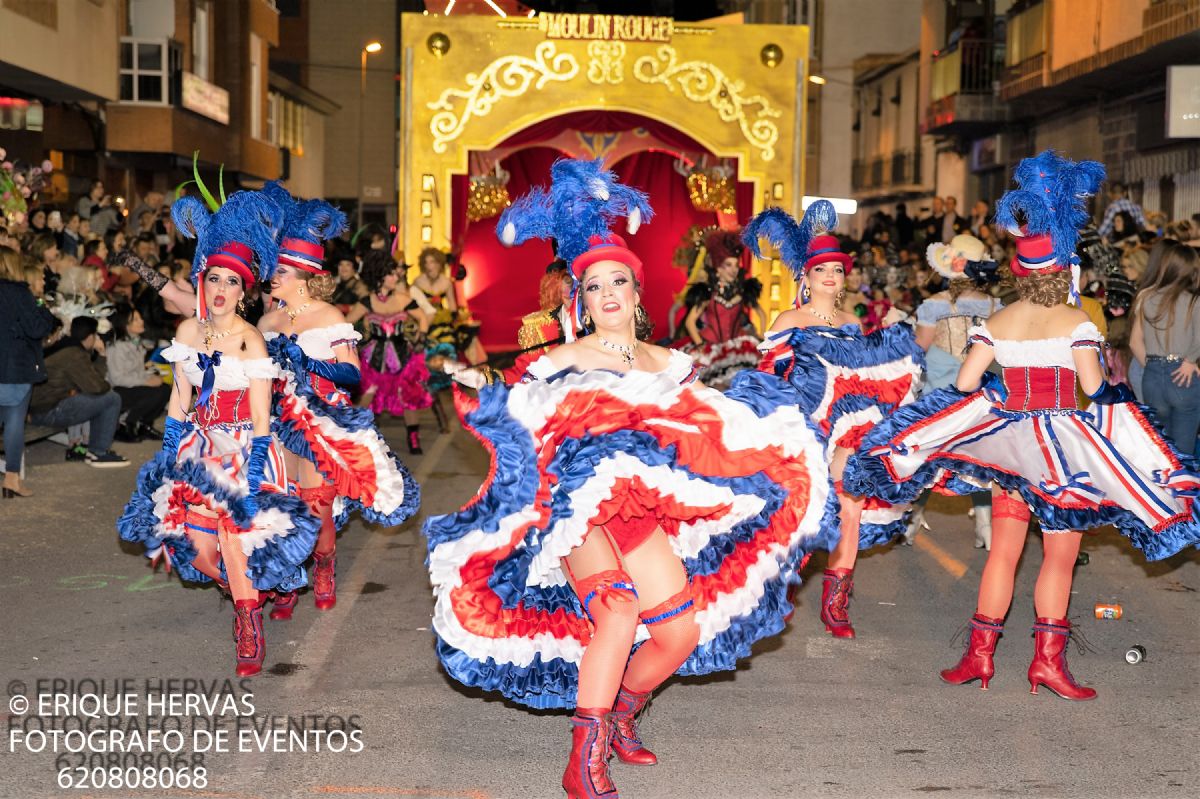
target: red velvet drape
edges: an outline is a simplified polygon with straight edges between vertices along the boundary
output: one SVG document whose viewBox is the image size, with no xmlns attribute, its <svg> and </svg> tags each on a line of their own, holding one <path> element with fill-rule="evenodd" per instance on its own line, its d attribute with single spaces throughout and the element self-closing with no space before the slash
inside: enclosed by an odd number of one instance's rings
<svg viewBox="0 0 1200 799">
<path fill-rule="evenodd" d="M 499 350 L 514 349 L 521 317 L 537 309 L 538 284 L 553 256 L 548 242 L 529 242 L 513 249 L 502 246 L 495 235 L 496 217 L 468 224 L 465 213 L 469 177 L 455 175 L 451 188 L 453 215 L 452 239 L 459 246 L 460 258 L 468 273 L 459 290 L 482 325 L 481 338 L 486 347 Z M 667 310 L 686 280 L 685 271 L 672 265 L 672 257 L 684 234 L 693 225 L 715 225 L 715 213 L 697 211 L 691 204 L 685 179 L 674 170 L 675 153 L 641 152 L 610 166 L 622 182 L 646 191 L 656 216 L 633 237 L 626 236 L 630 246 L 642 258 L 647 272 L 642 301 L 656 324 L 655 337 L 666 335 Z M 702 149 L 694 140 L 673 128 L 635 114 L 616 112 L 576 112 L 539 123 L 510 137 L 504 145 L 538 142 L 566 128 L 599 132 L 645 127 L 653 130 L 661 140 L 674 142 L 692 152 Z M 563 154 L 549 148 L 532 146 L 508 157 L 501 163 L 511 176 L 507 190 L 514 199 L 526 193 L 532 185 L 548 185 L 551 164 Z M 753 204 L 752 184 L 740 183 L 736 189 L 740 222 L 745 223 Z M 614 231 L 625 236 L 623 228 Z"/>
</svg>

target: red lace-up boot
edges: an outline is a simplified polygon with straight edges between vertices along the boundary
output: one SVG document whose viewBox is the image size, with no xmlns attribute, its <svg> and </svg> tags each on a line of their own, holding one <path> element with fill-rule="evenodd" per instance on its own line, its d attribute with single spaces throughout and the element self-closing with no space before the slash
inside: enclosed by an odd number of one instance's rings
<svg viewBox="0 0 1200 799">
<path fill-rule="evenodd" d="M 617 696 L 612 713 L 613 731 L 611 745 L 613 751 L 622 762 L 637 765 L 656 765 L 657 757 L 645 747 L 640 739 L 636 716 L 645 707 L 653 692 L 635 693 L 622 686 Z"/>
<path fill-rule="evenodd" d="M 610 777 L 608 763 L 610 754 L 609 743 L 612 732 L 612 718 L 605 708 L 578 708 L 571 718 L 572 730 L 572 747 L 567 768 L 563 776 L 562 785 L 569 799 L 620 799 Z"/>
<path fill-rule="evenodd" d="M 855 638 L 855 632 L 848 616 L 848 610 L 851 592 L 853 588 L 853 569 L 826 569 L 823 574 L 821 619 L 825 624 L 826 631 L 838 638 Z"/>
<path fill-rule="evenodd" d="M 269 618 L 273 620 L 290 620 L 298 603 L 298 593 L 295 591 L 279 592 L 271 592 L 271 598 L 273 606 L 269 614 Z"/>
<path fill-rule="evenodd" d="M 318 610 L 327 610 L 333 608 L 336 603 L 336 583 L 335 579 L 336 553 L 332 551 L 325 554 L 314 552 L 313 580 L 315 605 Z"/>
<path fill-rule="evenodd" d="M 235 599 L 234 638 L 237 663 L 236 674 L 241 677 L 253 676 L 261 671 L 265 657 L 266 647 L 262 619 L 262 611 L 263 597 L 256 600 Z"/>
<path fill-rule="evenodd" d="M 976 679 L 980 679 L 982 690 L 988 690 L 989 683 L 994 674 L 993 657 L 997 641 L 1003 630 L 1003 620 L 986 617 L 976 613 L 969 622 L 970 631 L 968 642 L 960 662 L 954 667 L 940 672 L 941 679 L 949 684 L 960 685 Z"/>
<path fill-rule="evenodd" d="M 1096 690 L 1079 685 L 1071 674 L 1066 663 L 1065 650 L 1070 635 L 1071 625 L 1067 619 L 1053 619 L 1038 617 L 1034 625 L 1035 651 L 1028 673 L 1032 694 L 1037 694 L 1037 689 L 1041 684 L 1050 689 L 1061 698 L 1078 701 L 1094 699 L 1097 694 Z"/>
</svg>

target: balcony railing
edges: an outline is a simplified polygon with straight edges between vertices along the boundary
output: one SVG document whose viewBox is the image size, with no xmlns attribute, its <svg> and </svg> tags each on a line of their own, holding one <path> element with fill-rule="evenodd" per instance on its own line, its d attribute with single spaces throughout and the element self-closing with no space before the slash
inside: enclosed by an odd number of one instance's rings
<svg viewBox="0 0 1200 799">
<path fill-rule="evenodd" d="M 921 181 L 921 151 L 898 151 L 891 154 L 870 159 L 857 159 L 852 164 L 852 188 L 856 191 L 871 191 L 886 190 L 919 185 Z"/>
<path fill-rule="evenodd" d="M 979 40 L 973 39 L 958 42 L 952 50 L 938 52 L 932 60 L 931 101 L 959 94 L 992 94 L 1003 63 L 1003 49 L 993 40 Z"/>
<path fill-rule="evenodd" d="M 1007 101 L 1019 95 L 1041 88 L 1045 85 L 1045 66 L 1046 54 L 1042 52 L 1007 68 L 1004 72 L 1001 82 L 1000 93 L 1001 99 Z"/>
</svg>

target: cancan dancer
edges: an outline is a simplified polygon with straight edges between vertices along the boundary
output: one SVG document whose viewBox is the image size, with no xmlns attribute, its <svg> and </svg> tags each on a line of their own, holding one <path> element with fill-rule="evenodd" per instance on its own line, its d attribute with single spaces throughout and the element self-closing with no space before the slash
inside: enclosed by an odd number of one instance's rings
<svg viewBox="0 0 1200 799">
<path fill-rule="evenodd" d="M 456 394 L 464 425 L 483 442 L 493 459 L 488 481 L 462 511 L 426 522 L 439 658 L 451 677 L 535 708 L 573 708 L 571 754 L 561 783 L 570 798 L 617 797 L 607 762 L 613 751 L 622 762 L 650 765 L 658 759 L 641 741 L 635 717 L 668 676 L 732 669 L 757 640 L 780 632 L 788 606 L 784 591 L 799 558 L 822 542 L 827 479 L 820 447 L 786 383 L 754 371 L 746 372 L 727 395 L 699 385 L 688 356 L 644 342 L 650 330 L 639 300 L 645 277 L 641 260 L 608 225 L 626 215 L 633 229 L 652 212 L 643 195 L 620 184 L 596 162 L 560 161 L 552 168 L 553 186 L 521 199 L 500 217 L 501 238 L 510 244 L 553 234 L 578 283 L 571 305 L 589 333 L 532 363 L 528 380 L 510 389 L 499 383 L 482 387 L 477 402 Z"/>
<path fill-rule="evenodd" d="M 172 217 L 182 233 L 199 241 L 191 279 L 196 288 L 197 317 L 184 320 L 163 356 L 173 367 L 174 381 L 161 451 L 141 469 L 134 494 L 117 524 L 123 540 L 142 543 L 153 554 L 164 553 L 184 580 L 202 583 L 214 581 L 234 598 L 234 636 L 238 674 L 245 677 L 260 672 L 267 651 L 261 609 L 272 591 L 293 591 L 307 583 L 303 564 L 316 541 L 318 522 L 302 499 L 290 494 L 283 449 L 271 433 L 271 382 L 277 373 L 260 332 L 237 314 L 244 298 L 264 270 L 275 264 L 276 236 L 282 221 L 282 210 L 256 192 L 236 192 L 213 215 L 198 198 L 184 197 L 172 206 Z"/>
<path fill-rule="evenodd" d="M 856 634 L 848 613 L 858 551 L 886 542 L 903 531 L 906 506 L 871 500 L 843 487 L 842 476 L 846 461 L 872 426 L 902 405 L 914 399 L 925 359 L 909 325 L 894 325 L 865 336 L 857 318 L 840 307 L 845 295 L 845 276 L 852 263 L 831 233 L 837 226 L 837 214 L 830 202 L 822 199 L 810 206 L 799 224 L 781 209 L 768 209 L 751 221 L 743 234 L 747 243 L 760 258 L 759 237 L 766 237 L 779 246 L 782 259 L 795 276 L 799 287 L 795 308 L 782 312 L 774 321 L 763 344 L 761 369 L 788 380 L 797 390 L 802 409 L 822 434 L 833 487 L 829 517 L 837 529 L 830 532 L 836 542 L 824 572 L 820 616 L 827 632 L 838 638 L 854 638 Z"/>
<path fill-rule="evenodd" d="M 966 650 L 957 666 L 941 671 L 942 680 L 957 685 L 978 679 L 985 690 L 994 675 L 993 654 L 1012 600 L 1015 574 L 1026 540 L 1031 508 L 1043 529 L 1043 560 L 1034 591 L 1034 657 L 1027 673 L 1032 694 L 1043 685 L 1065 699 L 1084 700 L 1096 697 L 1096 690 L 1077 683 L 1066 666 L 1065 649 L 1072 628 L 1067 616 L 1073 572 L 1083 530 L 1112 524 L 1154 561 L 1200 542 L 1196 503 L 1200 480 L 1193 463 L 1166 441 L 1125 386 L 1106 383 L 1101 366 L 1102 337 L 1083 311 L 1063 304 L 1067 297 L 1078 300 L 1077 230 L 1088 220 L 1084 200 L 1096 192 L 1105 174 L 1101 163 L 1072 162 L 1048 150 L 1019 164 L 1014 176 L 1019 188 L 1006 193 L 997 206 L 997 220 L 1016 236 L 1017 252 L 1011 266 L 1020 298 L 970 331 L 971 348 L 953 386 L 934 391 L 873 430 L 846 470 L 849 488 L 902 503 L 932 485 L 962 495 L 991 484 L 993 495 L 992 544 L 982 577 Z M 1076 382 L 1094 402 L 1086 413 L 1077 407 Z M 1002 380 L 985 371 L 994 360 L 1002 369 Z"/>
</svg>

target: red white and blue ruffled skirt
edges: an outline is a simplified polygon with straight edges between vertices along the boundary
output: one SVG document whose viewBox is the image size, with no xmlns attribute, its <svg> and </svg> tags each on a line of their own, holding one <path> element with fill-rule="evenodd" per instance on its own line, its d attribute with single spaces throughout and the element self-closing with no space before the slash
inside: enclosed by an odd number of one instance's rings
<svg viewBox="0 0 1200 799">
<path fill-rule="evenodd" d="M 705 342 L 700 345 L 690 344 L 683 350 L 694 357 L 698 371 L 698 379 L 710 386 L 720 389 L 727 387 L 739 372 L 756 369 L 760 360 L 759 339 L 752 335 L 742 335 L 725 341 L 715 342 Z"/>
<path fill-rule="evenodd" d="M 160 451 L 140 469 L 135 490 L 116 526 L 122 540 L 142 544 L 152 557 L 161 547 L 183 580 L 201 584 L 212 580 L 192 565 L 198 552 L 186 533 L 185 521 L 190 506 L 203 506 L 216 515 L 211 530 L 192 530 L 195 535 L 214 534 L 223 527 L 234 532 L 248 560 L 248 575 L 257 590 L 295 590 L 307 584 L 303 565 L 315 545 L 320 523 L 300 497 L 289 494 L 283 454 L 277 440 L 270 449 L 254 517 L 246 517 L 239 501 L 247 495 L 246 465 L 253 433 L 250 421 L 193 429 L 182 437 L 177 452 Z"/>
<path fill-rule="evenodd" d="M 552 380 L 482 388 L 477 401 L 455 392 L 463 423 L 489 451 L 492 468 L 476 497 L 458 513 L 428 518 L 424 528 L 436 605 L 433 622 L 439 657 L 448 674 L 463 684 L 499 692 L 514 701 L 534 708 L 570 708 L 575 704 L 579 663 L 593 630 L 560 564 L 594 526 L 626 528 L 647 514 L 664 530 L 689 574 L 701 633 L 699 645 L 677 673 L 694 675 L 733 669 L 758 640 L 779 633 L 791 608 L 784 593 L 805 553 L 834 546 L 837 526 L 825 517 L 828 480 L 822 449 L 788 386 L 756 371 L 742 374 L 727 394 L 650 373 L 590 371 Z M 638 641 L 649 636 L 642 626 Z"/>
<path fill-rule="evenodd" d="M 354 407 L 348 394 L 328 380 L 295 368 L 282 345 L 283 337 L 268 340 L 268 352 L 281 371 L 273 386 L 272 430 L 287 449 L 312 463 L 336 491 L 333 510 L 336 524 L 340 528 L 352 512 L 357 511 L 369 522 L 385 526 L 399 525 L 416 513 L 420 503 L 420 489 L 410 473 L 377 430 L 373 413 L 369 409 Z"/>
<path fill-rule="evenodd" d="M 908 325 L 895 325 L 866 335 L 854 324 L 838 328 L 822 327 L 795 328 L 769 335 L 760 347 L 763 351 L 759 368 L 789 382 L 799 394 L 801 408 L 820 432 L 829 461 L 838 447 L 856 451 L 871 429 L 902 406 L 914 400 L 924 367 L 924 354 Z M 867 494 L 860 521 L 859 542 L 860 551 L 885 543 L 904 532 L 911 499 L 899 504 Z M 835 491 L 828 494 L 833 514 L 839 505 Z M 844 488 L 853 495 L 863 495 L 847 484 Z"/>
<path fill-rule="evenodd" d="M 851 458 L 844 477 L 847 488 L 894 502 L 909 502 L 928 486 L 949 494 L 968 494 L 993 482 L 1008 490 L 1019 492 L 1046 531 L 1085 530 L 1107 525 L 1115 526 L 1152 560 L 1162 559 L 1200 542 L 1200 521 L 1197 517 L 1200 480 L 1194 461 L 1179 453 L 1161 434 L 1143 408 L 1133 403 L 1110 405 L 1093 404 L 1087 411 L 1068 409 L 1011 412 L 981 391 L 966 397 L 950 389 L 940 389 L 897 411 L 868 435 L 860 452 Z"/>
</svg>

